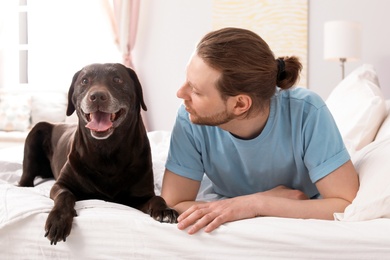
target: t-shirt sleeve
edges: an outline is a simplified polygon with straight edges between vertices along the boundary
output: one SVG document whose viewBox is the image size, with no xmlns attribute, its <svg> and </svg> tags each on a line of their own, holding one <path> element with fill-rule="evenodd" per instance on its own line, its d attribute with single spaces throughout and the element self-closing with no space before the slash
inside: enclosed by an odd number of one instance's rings
<svg viewBox="0 0 390 260">
<path fill-rule="evenodd" d="M 201 181 L 203 177 L 204 171 L 201 154 L 201 144 L 195 136 L 194 133 L 196 126 L 189 121 L 188 114 L 182 105 L 179 109 L 171 136 L 170 145 L 167 161 L 165 167 L 172 172 L 181 176 L 189 178 L 197 181 Z"/>
<path fill-rule="evenodd" d="M 351 158 L 344 144 L 342 137 L 330 112 L 325 104 L 316 111 L 310 114 L 309 114 L 304 126 L 303 136 L 304 142 L 304 163 L 308 169 L 311 180 L 314 183 L 326 176 L 347 162 Z"/>
</svg>

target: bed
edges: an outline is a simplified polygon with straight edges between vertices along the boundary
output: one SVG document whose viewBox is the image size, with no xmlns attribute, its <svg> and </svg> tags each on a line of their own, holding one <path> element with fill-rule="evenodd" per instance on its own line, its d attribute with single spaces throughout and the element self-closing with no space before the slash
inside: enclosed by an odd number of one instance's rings
<svg viewBox="0 0 390 260">
<path fill-rule="evenodd" d="M 49 212 L 53 206 L 53 202 L 49 197 L 49 191 L 55 180 L 47 179 L 36 179 L 34 188 L 23 188 L 15 186 L 22 172 L 23 145 L 0 149 L 0 259 L 283 259 L 390 259 L 390 159 L 390 128 L 389 101 L 384 99 L 372 66 L 364 65 L 352 73 L 336 87 L 327 100 L 328 105 L 335 117 L 358 172 L 361 185 L 356 198 L 343 212 L 336 212 L 332 221 L 309 219 L 294 219 L 271 217 L 263 217 L 226 223 L 210 234 L 201 231 L 192 236 L 178 229 L 175 224 L 159 223 L 140 211 L 121 205 L 98 200 L 77 201 L 76 206 L 77 216 L 73 221 L 72 231 L 67 241 L 52 245 L 44 236 L 44 225 Z M 163 170 L 169 146 L 170 132 L 164 131 L 148 132 L 152 150 L 156 194 L 160 193 Z M 218 195 L 214 194 L 209 180 L 204 177 L 198 197 L 199 200 L 212 200 L 221 199 Z M 345 92 L 354 92 L 349 101 L 345 101 Z"/>
</svg>

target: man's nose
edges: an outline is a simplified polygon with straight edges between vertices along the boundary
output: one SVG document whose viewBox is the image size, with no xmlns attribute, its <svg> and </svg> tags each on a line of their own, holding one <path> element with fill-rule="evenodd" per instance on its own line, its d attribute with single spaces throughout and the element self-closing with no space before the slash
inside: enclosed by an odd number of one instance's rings
<svg viewBox="0 0 390 260">
<path fill-rule="evenodd" d="M 189 98 L 188 91 L 188 86 L 185 84 L 184 84 L 178 89 L 177 93 L 177 97 L 185 100 Z"/>
</svg>

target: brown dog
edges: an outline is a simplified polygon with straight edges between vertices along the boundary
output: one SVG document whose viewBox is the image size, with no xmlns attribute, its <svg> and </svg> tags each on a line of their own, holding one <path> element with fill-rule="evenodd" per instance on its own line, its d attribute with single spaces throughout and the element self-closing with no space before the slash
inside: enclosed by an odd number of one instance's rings
<svg viewBox="0 0 390 260">
<path fill-rule="evenodd" d="M 46 220 L 46 235 L 53 245 L 62 240 L 65 241 L 71 230 L 73 218 L 76 214 L 74 208 L 76 200 L 99 199 L 119 203 L 141 210 L 160 222 L 177 223 L 178 212 L 168 207 L 163 198 L 155 195 L 150 144 L 146 132 L 140 113 L 141 108 L 146 110 L 140 83 L 134 71 L 119 64 L 93 64 L 83 68 L 74 75 L 68 94 L 68 102 L 67 115 L 69 116 L 76 110 L 79 120 L 77 125 L 38 123 L 30 132 L 25 143 L 23 171 L 19 186 L 33 186 L 35 177 L 40 176 L 44 178 L 54 177 L 56 181 L 51 190 L 50 196 L 54 201 L 54 207 Z"/>
</svg>

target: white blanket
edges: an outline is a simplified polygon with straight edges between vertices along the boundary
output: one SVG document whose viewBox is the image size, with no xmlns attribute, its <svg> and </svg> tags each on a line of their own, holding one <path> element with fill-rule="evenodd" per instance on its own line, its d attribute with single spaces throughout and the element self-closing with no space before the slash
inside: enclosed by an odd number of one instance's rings
<svg viewBox="0 0 390 260">
<path fill-rule="evenodd" d="M 62 242 L 51 246 L 49 240 L 44 237 L 44 227 L 47 216 L 53 206 L 53 202 L 49 197 L 49 192 L 54 181 L 38 179 L 34 188 L 24 188 L 15 186 L 21 174 L 22 147 L 0 151 L 0 222 L 0 259 L 263 259 L 267 258 L 306 259 L 390 259 L 390 219 L 376 219 L 368 221 L 345 222 L 317 220 L 310 220 L 264 217 L 227 223 L 210 234 L 203 232 L 192 235 L 178 229 L 175 224 L 166 224 L 157 222 L 144 213 L 129 207 L 99 200 L 77 201 L 76 206 L 77 216 L 74 220 L 71 233 L 66 242 Z M 169 133 L 165 132 L 149 133 L 152 149 L 157 193 L 161 187 L 162 174 L 169 144 Z M 198 199 L 214 200 L 220 198 L 212 190 L 209 182 L 204 180 Z M 4 161 L 5 155 L 12 158 Z"/>
</svg>

